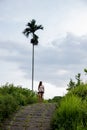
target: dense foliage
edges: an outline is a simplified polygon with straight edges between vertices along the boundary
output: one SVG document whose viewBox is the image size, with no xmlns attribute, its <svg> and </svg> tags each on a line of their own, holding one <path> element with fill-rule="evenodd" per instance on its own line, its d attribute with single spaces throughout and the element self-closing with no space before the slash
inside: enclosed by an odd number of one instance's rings
<svg viewBox="0 0 87 130">
<path fill-rule="evenodd" d="M 61 96 L 56 96 L 51 99 L 48 99 L 48 102 L 51 103 L 58 103 L 59 104 L 62 98 Z"/>
<path fill-rule="evenodd" d="M 79 73 L 76 77 L 77 81 L 76 83 L 71 80 L 70 81 L 68 85 L 69 88 L 68 89 L 67 88 L 68 92 L 62 99 L 60 103 L 58 108 L 56 110 L 52 120 L 52 126 L 53 130 L 87 130 L 87 84 L 83 83 L 80 79 L 80 75 Z"/>
<path fill-rule="evenodd" d="M 8 117 L 19 108 L 21 107 L 19 106 L 23 106 L 29 104 L 36 103 L 37 101 L 37 95 L 33 92 L 30 90 L 26 88 L 22 88 L 21 86 L 15 86 L 12 84 L 8 84 L 8 83 L 0 87 L 0 121 L 3 120 Z"/>
</svg>

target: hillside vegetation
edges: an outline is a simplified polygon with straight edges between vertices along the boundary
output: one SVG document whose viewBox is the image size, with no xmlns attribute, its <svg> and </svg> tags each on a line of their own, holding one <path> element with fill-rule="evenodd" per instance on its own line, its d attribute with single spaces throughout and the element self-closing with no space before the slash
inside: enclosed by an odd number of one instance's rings
<svg viewBox="0 0 87 130">
<path fill-rule="evenodd" d="M 52 126 L 53 130 L 87 130 L 87 84 L 83 83 L 80 79 L 80 74 L 78 74 L 77 76 L 76 74 L 77 83 L 76 83 L 71 80 L 70 81 L 68 87 L 68 92 L 62 99 L 59 106 L 58 106 L 56 111 L 53 117 L 52 122 Z"/>
<path fill-rule="evenodd" d="M 37 101 L 37 95 L 33 92 L 30 90 L 26 88 L 22 88 L 21 86 L 15 86 L 12 84 L 8 84 L 8 83 L 0 87 L 0 121 L 1 121 L 7 118 L 13 113 L 18 110 L 21 106 L 24 106 L 29 104 L 36 103 Z"/>
</svg>

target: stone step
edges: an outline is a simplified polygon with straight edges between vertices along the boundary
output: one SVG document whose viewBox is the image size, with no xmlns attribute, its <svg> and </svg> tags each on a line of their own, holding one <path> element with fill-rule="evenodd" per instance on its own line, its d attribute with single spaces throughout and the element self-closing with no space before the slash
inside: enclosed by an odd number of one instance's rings
<svg viewBox="0 0 87 130">
<path fill-rule="evenodd" d="M 50 124 L 53 113 L 55 111 L 56 105 L 53 103 L 38 103 L 36 104 L 30 105 L 23 108 L 15 114 L 11 120 L 7 120 L 4 124 L 1 130 L 51 130 L 51 128 Z"/>
</svg>

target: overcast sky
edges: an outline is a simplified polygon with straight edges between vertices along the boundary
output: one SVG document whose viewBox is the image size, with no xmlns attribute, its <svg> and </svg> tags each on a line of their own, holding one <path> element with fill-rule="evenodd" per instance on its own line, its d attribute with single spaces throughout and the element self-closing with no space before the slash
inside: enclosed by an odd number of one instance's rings
<svg viewBox="0 0 87 130">
<path fill-rule="evenodd" d="M 6 82 L 13 83 L 17 85 L 22 85 L 23 87 L 27 87 L 31 90 L 31 70 L 32 46 L 30 43 L 30 39 L 25 37 L 22 33 L 25 28 L 26 28 L 26 24 L 32 20 L 34 18 L 39 26 L 39 24 L 43 25 L 44 29 L 45 30 L 39 30 L 37 34 L 38 34 L 39 38 L 39 42 L 38 46 L 35 46 L 35 75 L 34 90 L 37 90 L 38 84 L 40 80 L 42 80 L 45 87 L 45 98 L 51 98 L 58 95 L 64 95 L 66 92 L 67 85 L 71 77 L 74 80 L 75 75 L 78 73 L 82 73 L 83 76 L 84 74 L 83 70 L 87 67 L 87 34 L 87 1 L 85 0 L 42 0 L 44 1 L 38 0 L 0 0 L 0 84 L 5 84 Z"/>
</svg>

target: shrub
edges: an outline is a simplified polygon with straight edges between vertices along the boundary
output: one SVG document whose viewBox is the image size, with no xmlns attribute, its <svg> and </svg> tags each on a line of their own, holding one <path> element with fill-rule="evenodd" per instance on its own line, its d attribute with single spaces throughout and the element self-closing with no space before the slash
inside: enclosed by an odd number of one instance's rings
<svg viewBox="0 0 87 130">
<path fill-rule="evenodd" d="M 87 127 L 87 100 L 85 98 L 84 102 L 83 100 L 80 108 L 80 117 L 81 125 L 84 129 L 85 128 Z"/>
<path fill-rule="evenodd" d="M 60 103 L 60 105 L 57 109 L 53 117 L 52 124 L 53 130 L 87 130 L 87 84 L 82 84 L 70 90 L 65 96 L 66 97 L 63 97 Z"/>
<path fill-rule="evenodd" d="M 0 121 L 3 120 L 8 117 L 14 112 L 21 106 L 28 105 L 26 104 L 36 103 L 38 101 L 37 98 L 37 94 L 36 96 L 35 92 L 33 92 L 30 90 L 26 88 L 22 88 L 21 86 L 15 86 L 12 84 L 8 84 L 8 83 L 0 87 Z"/>
<path fill-rule="evenodd" d="M 57 96 L 53 97 L 53 98 L 48 100 L 49 103 L 58 103 L 59 104 L 62 98 L 61 96 Z"/>
<path fill-rule="evenodd" d="M 68 92 L 68 96 L 69 95 L 73 94 L 78 96 L 78 97 L 82 98 L 83 101 L 86 97 L 87 99 L 87 84 L 82 84 L 76 87 L 70 91 Z"/>
<path fill-rule="evenodd" d="M 56 111 L 53 118 L 52 123 L 53 130 L 76 130 L 77 126 L 79 122 L 80 108 L 79 110 L 81 103 L 81 99 L 76 96 L 72 95 L 70 96 L 66 96 L 61 102 L 60 106 Z"/>
<path fill-rule="evenodd" d="M 9 115 L 10 115 L 16 110 L 17 110 L 18 105 L 14 98 L 15 97 L 13 97 L 10 95 L 3 95 L 5 96 L 1 95 L 0 96 L 0 120 L 4 120 L 2 119 L 9 117 Z"/>
</svg>

